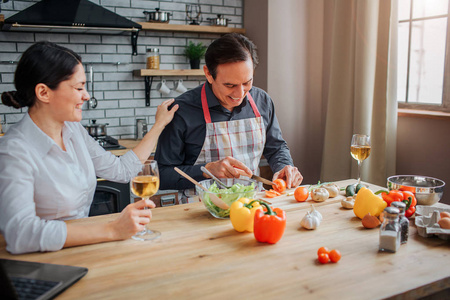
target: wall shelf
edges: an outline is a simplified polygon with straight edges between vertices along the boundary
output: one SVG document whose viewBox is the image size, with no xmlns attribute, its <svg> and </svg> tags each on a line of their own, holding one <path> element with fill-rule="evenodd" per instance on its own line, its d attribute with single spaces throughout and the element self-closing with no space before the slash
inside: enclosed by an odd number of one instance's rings
<svg viewBox="0 0 450 300">
<path fill-rule="evenodd" d="M 163 23 L 139 22 L 138 23 L 142 26 L 142 30 L 166 31 L 177 32 L 189 32 L 212 33 L 217 33 L 222 34 L 234 32 L 238 33 L 245 34 L 245 28 L 238 28 L 219 26 L 213 26 L 191 25 L 183 25 Z"/>
<path fill-rule="evenodd" d="M 150 94 L 151 88 L 153 81 L 153 76 L 204 76 L 203 69 L 185 69 L 167 70 L 145 69 L 140 69 L 138 70 L 134 70 L 133 73 L 136 76 L 144 77 L 145 85 L 145 102 L 146 106 L 150 106 Z"/>
<path fill-rule="evenodd" d="M 139 70 L 134 70 L 133 72 L 135 76 L 142 76 L 140 77 L 149 76 L 204 76 L 204 74 L 203 69 L 185 69 L 167 70 L 145 69 L 141 69 Z"/>
</svg>

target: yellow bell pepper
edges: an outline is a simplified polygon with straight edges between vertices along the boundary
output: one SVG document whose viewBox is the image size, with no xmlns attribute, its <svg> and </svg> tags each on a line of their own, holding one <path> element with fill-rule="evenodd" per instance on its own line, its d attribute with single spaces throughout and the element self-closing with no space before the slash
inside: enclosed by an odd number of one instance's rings
<svg viewBox="0 0 450 300">
<path fill-rule="evenodd" d="M 387 204 L 382 198 L 376 195 L 368 188 L 362 187 L 358 192 L 355 200 L 353 210 L 356 216 L 362 219 L 365 215 L 369 213 L 373 216 L 378 217 L 383 211 L 385 207 L 386 209 Z"/>
<path fill-rule="evenodd" d="M 255 212 L 262 209 L 259 200 L 251 200 L 247 198 L 241 198 L 233 203 L 230 208 L 230 219 L 233 226 L 236 231 L 241 232 L 247 231 L 249 232 L 253 232 L 254 218 Z"/>
</svg>

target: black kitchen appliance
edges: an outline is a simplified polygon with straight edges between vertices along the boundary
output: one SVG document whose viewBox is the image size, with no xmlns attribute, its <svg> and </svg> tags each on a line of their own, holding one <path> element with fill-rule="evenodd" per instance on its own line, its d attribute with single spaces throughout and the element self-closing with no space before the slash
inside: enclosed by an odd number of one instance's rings
<svg viewBox="0 0 450 300">
<path fill-rule="evenodd" d="M 131 196 L 129 183 L 121 183 L 113 182 L 101 179 L 98 179 L 93 201 L 91 205 L 89 216 L 94 216 L 121 212 L 131 201 Z"/>
<path fill-rule="evenodd" d="M 119 144 L 118 140 L 110 136 L 106 136 L 108 135 L 104 136 L 101 136 L 93 137 L 99 144 L 101 146 L 106 150 L 113 150 L 126 149 L 125 147 Z"/>
</svg>

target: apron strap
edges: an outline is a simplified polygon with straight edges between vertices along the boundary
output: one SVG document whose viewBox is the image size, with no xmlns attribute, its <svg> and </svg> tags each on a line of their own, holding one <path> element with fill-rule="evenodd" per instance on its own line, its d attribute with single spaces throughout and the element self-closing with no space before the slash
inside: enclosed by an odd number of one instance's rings
<svg viewBox="0 0 450 300">
<path fill-rule="evenodd" d="M 202 108 L 204 113 L 205 122 L 208 124 L 208 123 L 212 123 L 207 101 L 206 93 L 205 88 L 206 83 L 205 82 L 202 88 L 201 95 Z M 252 97 L 249 92 L 247 92 L 247 96 L 254 113 L 257 118 L 261 116 L 257 107 Z"/>
<path fill-rule="evenodd" d="M 205 87 L 206 83 L 205 82 L 202 88 L 201 95 L 202 108 L 204 113 L 205 122 L 208 123 L 206 124 L 211 123 L 211 118 L 208 106 L 206 94 Z"/>
<path fill-rule="evenodd" d="M 261 116 L 257 107 L 252 97 L 248 91 L 247 96 L 248 98 L 251 106 L 255 115 L 257 118 L 261 117 Z"/>
</svg>

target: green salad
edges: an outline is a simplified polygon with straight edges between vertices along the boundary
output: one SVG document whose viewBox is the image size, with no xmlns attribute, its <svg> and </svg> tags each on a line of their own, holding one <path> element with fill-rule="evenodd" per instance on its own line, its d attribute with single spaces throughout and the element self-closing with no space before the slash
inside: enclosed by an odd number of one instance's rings
<svg viewBox="0 0 450 300">
<path fill-rule="evenodd" d="M 255 183 L 250 184 L 252 185 L 245 186 L 239 183 L 234 184 L 234 185 L 227 189 L 220 189 L 215 181 L 208 189 L 210 192 L 214 193 L 226 203 L 230 206 L 235 201 L 243 197 L 249 198 L 253 198 L 255 193 Z M 230 209 L 225 210 L 218 207 L 210 200 L 209 194 L 205 192 L 203 200 L 209 211 L 214 215 L 220 218 L 228 218 L 230 213 Z"/>
</svg>

